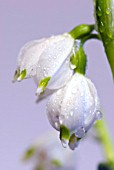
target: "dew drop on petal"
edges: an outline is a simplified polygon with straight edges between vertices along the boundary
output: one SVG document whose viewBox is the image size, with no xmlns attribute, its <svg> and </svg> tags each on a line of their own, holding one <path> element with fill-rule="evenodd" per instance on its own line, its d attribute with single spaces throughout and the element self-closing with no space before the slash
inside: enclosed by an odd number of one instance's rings
<svg viewBox="0 0 114 170">
<path fill-rule="evenodd" d="M 59 89 L 56 94 L 58 95 L 56 96 L 60 96 L 61 95 L 61 91 Z"/>
<path fill-rule="evenodd" d="M 52 111 L 55 112 L 54 108 L 53 107 Z"/>
<path fill-rule="evenodd" d="M 96 119 L 99 120 L 102 118 L 102 112 L 101 111 L 97 111 L 96 114 Z"/>
<path fill-rule="evenodd" d="M 57 101 L 57 100 L 55 100 L 54 102 L 56 105 Z"/>
<path fill-rule="evenodd" d="M 76 94 L 77 91 L 76 88 L 73 88 L 72 90 L 72 94 Z"/>
<path fill-rule="evenodd" d="M 73 71 L 76 67 L 76 66 L 70 63 L 70 67 Z"/>
<path fill-rule="evenodd" d="M 84 93 L 81 93 L 81 97 L 85 96 L 84 95 Z"/>
<path fill-rule="evenodd" d="M 58 58 L 56 57 L 58 56 L 54 56 L 54 59 Z"/>
<path fill-rule="evenodd" d="M 60 127 L 59 123 L 57 122 L 55 122 L 55 125 L 56 129 L 59 129 Z"/>
<path fill-rule="evenodd" d="M 60 115 L 59 120 L 61 125 L 62 123 L 63 125 L 64 116 L 65 115 Z"/>
<path fill-rule="evenodd" d="M 44 90 L 40 87 L 38 87 L 35 94 L 38 95 L 40 95 L 43 91 Z"/>
<path fill-rule="evenodd" d="M 68 140 L 61 140 L 62 146 L 65 148 L 67 148 L 68 144 Z"/>
<path fill-rule="evenodd" d="M 74 113 L 72 109 L 70 112 L 70 116 L 73 116 Z"/>
<path fill-rule="evenodd" d="M 77 132 L 75 132 L 76 137 L 81 138 L 85 136 L 85 129 L 82 127 L 78 129 Z"/>
<path fill-rule="evenodd" d="M 47 71 L 42 72 L 44 73 L 44 77 L 47 77 L 48 75 Z"/>
</svg>

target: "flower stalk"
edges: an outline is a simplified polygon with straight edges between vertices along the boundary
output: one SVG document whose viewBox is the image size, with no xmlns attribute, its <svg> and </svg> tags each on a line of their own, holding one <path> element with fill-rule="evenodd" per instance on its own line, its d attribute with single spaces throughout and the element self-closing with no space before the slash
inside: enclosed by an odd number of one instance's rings
<svg viewBox="0 0 114 170">
<path fill-rule="evenodd" d="M 82 24 L 78 26 L 71 30 L 69 33 L 74 39 L 78 39 L 83 37 L 91 33 L 94 29 L 94 25 L 92 25 Z"/>
</svg>

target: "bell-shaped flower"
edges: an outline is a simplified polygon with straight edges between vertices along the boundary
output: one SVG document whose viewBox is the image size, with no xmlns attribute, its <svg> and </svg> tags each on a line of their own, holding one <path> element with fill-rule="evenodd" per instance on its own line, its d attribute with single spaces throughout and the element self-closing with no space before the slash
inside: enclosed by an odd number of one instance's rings
<svg viewBox="0 0 114 170">
<path fill-rule="evenodd" d="M 62 147 L 61 146 L 56 135 L 56 133 L 48 132 L 48 133 L 37 139 L 36 142 L 31 145 L 24 155 L 23 160 L 31 162 L 31 163 L 34 167 L 35 170 L 37 169 L 40 170 L 40 169 L 45 170 L 75 170 L 77 166 L 76 165 L 77 161 L 76 161 L 78 157 L 76 152 L 72 152 L 71 150 L 67 149 L 65 149 Z"/>
<path fill-rule="evenodd" d="M 44 91 L 46 87 L 49 89 L 58 89 L 65 85 L 68 80 L 70 79 L 73 74 L 73 70 L 70 66 L 70 59 L 74 53 L 76 42 L 71 36 L 69 33 L 65 33 L 65 34 L 54 36 L 44 39 L 32 41 L 28 43 L 22 48 L 18 57 L 17 65 L 17 69 L 14 76 L 14 80 L 20 81 L 21 80 L 25 78 L 28 78 L 33 77 L 38 86 L 37 93 L 39 94 Z"/>
<path fill-rule="evenodd" d="M 51 96 L 47 105 L 47 113 L 50 124 L 57 130 L 60 131 L 60 138 L 64 146 L 68 144 L 71 149 L 75 149 L 76 146 L 77 148 L 78 142 L 79 140 L 85 136 L 85 134 L 91 127 L 98 118 L 99 120 L 101 116 L 100 107 L 99 97 L 98 96 L 97 91 L 93 83 L 87 78 L 83 75 L 79 73 L 75 73 L 65 87 L 62 88 L 58 90 Z"/>
</svg>

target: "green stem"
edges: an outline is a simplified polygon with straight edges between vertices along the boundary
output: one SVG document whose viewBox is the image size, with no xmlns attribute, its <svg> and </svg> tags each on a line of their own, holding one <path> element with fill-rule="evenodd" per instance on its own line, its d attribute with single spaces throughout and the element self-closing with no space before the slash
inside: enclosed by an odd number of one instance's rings
<svg viewBox="0 0 114 170">
<path fill-rule="evenodd" d="M 95 26 L 93 25 L 92 25 L 83 24 L 79 25 L 70 31 L 69 34 L 75 39 L 79 39 L 89 34 L 94 30 Z"/>
<path fill-rule="evenodd" d="M 80 47 L 75 56 L 75 60 L 77 61 L 77 66 L 75 70 L 73 71 L 76 72 L 77 72 L 81 74 L 85 75 L 86 69 L 86 62 L 87 64 L 86 54 L 85 53 L 82 45 L 80 45 Z"/>
<path fill-rule="evenodd" d="M 104 150 L 105 156 L 109 164 L 111 164 L 114 168 L 114 149 L 112 141 L 107 128 L 106 123 L 104 120 L 101 120 L 97 121 L 97 122 L 95 126 L 96 130 L 98 134 L 98 138 L 99 138 Z"/>
<path fill-rule="evenodd" d="M 86 36 L 81 39 L 81 43 L 84 44 L 87 40 L 94 39 L 101 40 L 100 35 L 96 34 L 90 34 Z"/>
<path fill-rule="evenodd" d="M 86 41 L 94 38 L 95 39 L 100 39 L 99 35 L 97 34 L 90 34 L 86 36 L 84 36 L 81 40 L 81 42 L 80 47 L 75 56 L 74 60 L 79 62 L 76 63 L 77 66 L 75 70 L 73 71 L 78 72 L 84 75 L 86 71 L 86 66 L 87 60 L 86 59 L 86 55 L 84 51 L 83 46 Z"/>
</svg>

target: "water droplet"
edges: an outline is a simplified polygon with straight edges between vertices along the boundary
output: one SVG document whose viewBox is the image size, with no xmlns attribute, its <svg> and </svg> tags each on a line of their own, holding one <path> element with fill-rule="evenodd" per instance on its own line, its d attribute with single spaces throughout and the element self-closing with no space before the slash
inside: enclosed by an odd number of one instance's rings
<svg viewBox="0 0 114 170">
<path fill-rule="evenodd" d="M 100 25 L 100 31 L 102 34 L 105 30 L 105 27 L 103 22 L 101 22 Z"/>
<path fill-rule="evenodd" d="M 97 111 L 96 114 L 96 119 L 99 120 L 102 118 L 102 112 L 101 111 Z"/>
<path fill-rule="evenodd" d="M 84 93 L 81 93 L 81 97 L 85 96 L 84 95 Z"/>
<path fill-rule="evenodd" d="M 60 96 L 61 95 L 61 91 L 59 89 L 57 92 L 57 96 Z"/>
<path fill-rule="evenodd" d="M 76 133 L 75 132 L 76 137 L 81 138 L 85 136 L 85 129 L 82 127 L 78 129 Z"/>
<path fill-rule="evenodd" d="M 76 112 L 78 109 L 76 106 L 75 108 Z"/>
<path fill-rule="evenodd" d="M 77 67 L 71 63 L 70 64 L 70 68 L 73 70 Z"/>
<path fill-rule="evenodd" d="M 71 105 L 69 104 L 71 103 L 67 102 L 67 106 Z"/>
<path fill-rule="evenodd" d="M 46 71 L 42 72 L 44 73 L 44 77 L 47 77 L 47 75 Z"/>
<path fill-rule="evenodd" d="M 46 67 L 44 67 L 43 69 L 45 72 L 46 68 Z"/>
<path fill-rule="evenodd" d="M 101 16 L 102 14 L 101 8 L 99 6 L 97 12 L 98 16 Z"/>
<path fill-rule="evenodd" d="M 67 114 L 66 119 L 69 119 L 69 115 L 68 116 Z"/>
<path fill-rule="evenodd" d="M 107 32 L 108 37 L 111 38 L 112 38 L 113 35 L 112 34 L 111 30 Z"/>
<path fill-rule="evenodd" d="M 73 94 L 76 94 L 77 91 L 76 88 L 73 88 L 72 91 Z"/>
<path fill-rule="evenodd" d="M 59 118 L 60 124 L 63 124 L 64 116 L 65 115 L 61 115 Z"/>
<path fill-rule="evenodd" d="M 62 146 L 65 148 L 67 148 L 68 142 L 67 140 L 61 140 Z"/>
<path fill-rule="evenodd" d="M 106 9 L 106 14 L 109 15 L 111 11 L 111 9 L 109 8 Z"/>
<path fill-rule="evenodd" d="M 59 129 L 60 127 L 59 123 L 57 122 L 55 122 L 55 125 L 56 129 Z"/>
<path fill-rule="evenodd" d="M 56 56 L 52 57 L 55 59 L 58 57 Z"/>
<path fill-rule="evenodd" d="M 54 102 L 56 105 L 57 101 L 57 100 L 55 100 Z"/>
<path fill-rule="evenodd" d="M 40 95 L 43 91 L 42 87 L 38 87 L 35 94 L 38 95 Z"/>
<path fill-rule="evenodd" d="M 72 116 L 73 116 L 74 113 L 72 109 L 70 112 L 71 117 Z"/>
</svg>

